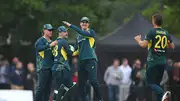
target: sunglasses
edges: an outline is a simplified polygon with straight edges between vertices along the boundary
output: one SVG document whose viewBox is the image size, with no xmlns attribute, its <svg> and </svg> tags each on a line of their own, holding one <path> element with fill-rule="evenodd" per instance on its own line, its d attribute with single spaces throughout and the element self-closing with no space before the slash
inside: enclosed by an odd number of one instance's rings
<svg viewBox="0 0 180 101">
<path fill-rule="evenodd" d="M 90 23 L 87 21 L 80 21 L 83 23 Z"/>
<path fill-rule="evenodd" d="M 53 31 L 53 29 L 48 29 L 48 31 Z"/>
</svg>

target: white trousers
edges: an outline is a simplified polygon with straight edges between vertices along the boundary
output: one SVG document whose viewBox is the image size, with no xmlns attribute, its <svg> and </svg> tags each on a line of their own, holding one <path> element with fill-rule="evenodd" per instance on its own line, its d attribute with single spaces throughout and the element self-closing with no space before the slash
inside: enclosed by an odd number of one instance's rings
<svg viewBox="0 0 180 101">
<path fill-rule="evenodd" d="M 128 96 L 130 91 L 130 87 L 131 83 L 127 83 L 129 84 L 120 84 L 119 89 L 119 101 L 126 101 L 126 100 Z"/>
</svg>

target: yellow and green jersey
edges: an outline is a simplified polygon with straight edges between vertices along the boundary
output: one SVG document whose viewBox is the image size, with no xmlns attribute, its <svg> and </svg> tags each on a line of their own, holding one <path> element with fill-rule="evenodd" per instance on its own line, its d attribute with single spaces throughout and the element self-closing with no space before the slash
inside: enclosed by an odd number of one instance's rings
<svg viewBox="0 0 180 101">
<path fill-rule="evenodd" d="M 78 53 L 79 57 L 79 61 L 90 59 L 95 59 L 97 62 L 97 57 L 95 52 L 96 44 L 95 38 L 96 36 L 95 31 L 92 29 L 87 30 L 83 30 L 74 25 L 69 26 L 78 33 L 78 35 L 76 39 L 76 43 L 75 48 L 76 51 L 72 54 L 75 55 L 77 55 Z"/>
<path fill-rule="evenodd" d="M 72 57 L 72 53 L 73 53 L 70 48 L 70 47 L 65 39 L 61 38 L 57 38 L 58 44 L 54 47 L 52 53 L 53 51 L 54 60 L 54 64 L 59 64 L 64 67 L 68 69 L 69 71 L 70 69 L 69 62 L 69 58 Z M 53 68 L 54 70 L 57 68 Z"/>
<path fill-rule="evenodd" d="M 42 69 L 46 69 L 48 68 L 48 69 L 52 68 L 53 62 L 53 58 L 52 51 L 50 47 L 50 45 L 51 41 L 48 42 L 44 37 L 40 37 L 36 42 L 35 44 L 36 54 L 36 70 L 37 72 Z"/>
<path fill-rule="evenodd" d="M 152 28 L 146 36 L 145 39 L 146 40 L 149 42 L 148 45 L 148 53 L 147 62 L 153 65 L 158 64 L 165 64 L 166 62 L 166 55 L 167 47 L 169 43 L 173 43 L 172 42 L 171 38 L 167 31 L 161 28 L 153 28 L 153 30 Z"/>
</svg>

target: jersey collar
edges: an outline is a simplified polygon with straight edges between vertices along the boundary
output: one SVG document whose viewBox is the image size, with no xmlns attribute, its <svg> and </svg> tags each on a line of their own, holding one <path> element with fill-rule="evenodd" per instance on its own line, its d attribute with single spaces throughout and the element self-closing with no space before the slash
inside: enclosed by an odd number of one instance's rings
<svg viewBox="0 0 180 101">
<path fill-rule="evenodd" d="M 51 42 L 51 39 L 47 40 L 43 35 L 43 38 L 49 42 Z"/>
</svg>

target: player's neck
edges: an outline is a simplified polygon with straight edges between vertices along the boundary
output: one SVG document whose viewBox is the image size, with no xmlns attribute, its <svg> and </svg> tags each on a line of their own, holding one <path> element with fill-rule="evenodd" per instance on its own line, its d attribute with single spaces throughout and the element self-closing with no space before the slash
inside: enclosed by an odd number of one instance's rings
<svg viewBox="0 0 180 101">
<path fill-rule="evenodd" d="M 88 28 L 86 29 L 81 29 L 87 31 L 90 29 Z"/>
<path fill-rule="evenodd" d="M 57 37 L 60 38 L 64 38 L 61 36 Z"/>
<path fill-rule="evenodd" d="M 163 28 L 160 26 L 154 25 L 154 28 Z"/>
<path fill-rule="evenodd" d="M 49 37 L 45 35 L 43 37 L 48 41 L 50 41 L 50 37 Z"/>
</svg>

